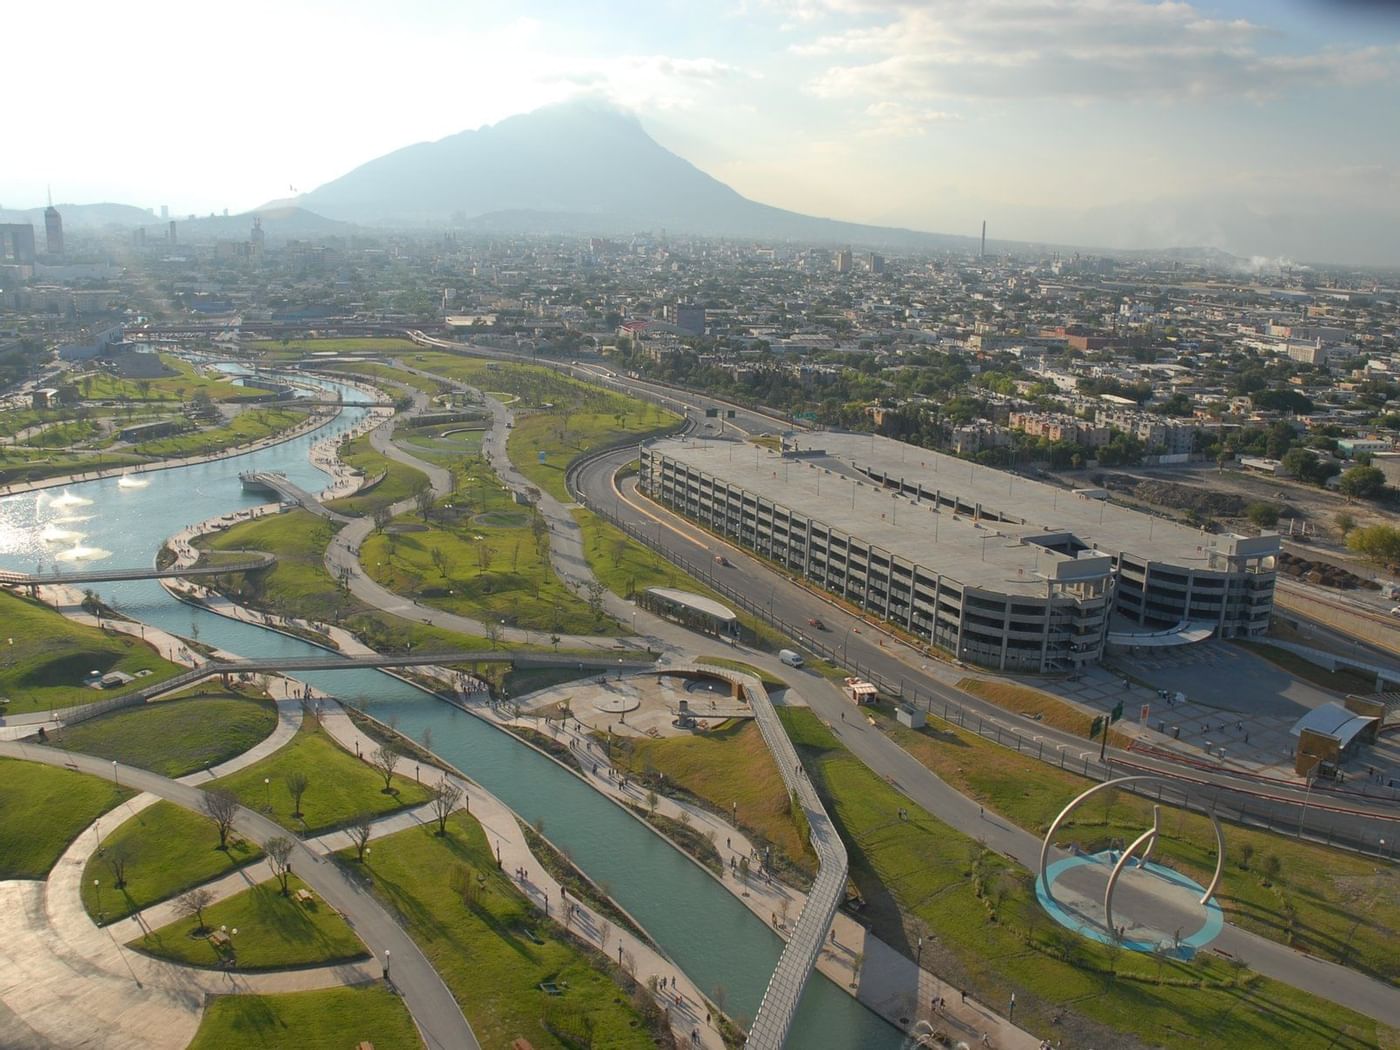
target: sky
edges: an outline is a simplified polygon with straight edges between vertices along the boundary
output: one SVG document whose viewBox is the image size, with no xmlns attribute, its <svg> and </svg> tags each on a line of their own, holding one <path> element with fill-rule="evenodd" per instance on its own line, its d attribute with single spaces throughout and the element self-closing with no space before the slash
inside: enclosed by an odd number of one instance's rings
<svg viewBox="0 0 1400 1050">
<path fill-rule="evenodd" d="M 185 214 L 243 210 L 313 188 L 380 154 L 582 94 L 604 97 L 633 110 L 660 142 L 753 199 L 822 216 L 956 233 L 975 233 L 986 218 L 992 236 L 1134 248 L 1187 243 L 1362 259 L 1400 250 L 1400 5 L 1358 0 L 1203 0 L 1191 3 L 1127 0 L 654 0 L 608 3 L 448 0 L 248 0 L 216 4 L 147 0 L 20 0 L 5 12 L 7 109 L 0 161 L 0 207 L 40 205 L 50 184 L 56 201 L 118 201 Z"/>
</svg>

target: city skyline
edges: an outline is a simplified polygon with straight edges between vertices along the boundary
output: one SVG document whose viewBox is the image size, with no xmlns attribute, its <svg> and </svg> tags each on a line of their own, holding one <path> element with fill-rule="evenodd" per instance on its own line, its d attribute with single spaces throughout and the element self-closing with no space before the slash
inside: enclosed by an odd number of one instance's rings
<svg viewBox="0 0 1400 1050">
<path fill-rule="evenodd" d="M 81 3 L 70 8 L 86 30 L 63 44 L 70 68 L 95 68 L 116 50 L 137 67 L 96 94 L 82 78 L 56 85 L 39 49 L 23 49 L 17 67 L 25 81 L 47 84 L 44 104 L 21 109 L 10 122 L 21 160 L 0 176 L 0 205 L 34 207 L 51 181 L 64 202 L 120 201 L 182 214 L 245 210 L 313 188 L 378 155 L 580 95 L 602 98 L 635 111 L 656 140 L 754 200 L 821 216 L 974 236 L 985 217 L 992 236 L 1130 249 L 1202 243 L 1245 254 L 1296 243 L 1299 256 L 1338 260 L 1347 243 L 1393 228 L 1400 147 L 1375 129 L 1375 116 L 1396 109 L 1400 62 L 1395 21 L 1356 4 L 997 2 L 966 10 L 957 5 L 799 0 L 705 9 L 618 4 L 603 18 L 584 17 L 563 5 L 537 3 L 509 11 L 421 2 L 392 12 L 367 4 L 244 5 L 236 15 L 197 14 L 158 1 L 119 11 Z M 32 8 L 11 16 L 16 39 L 38 40 L 54 12 Z M 1385 262 L 1365 245 L 1352 258 Z M 1291 225 L 1289 238 L 1258 235 Z"/>
</svg>

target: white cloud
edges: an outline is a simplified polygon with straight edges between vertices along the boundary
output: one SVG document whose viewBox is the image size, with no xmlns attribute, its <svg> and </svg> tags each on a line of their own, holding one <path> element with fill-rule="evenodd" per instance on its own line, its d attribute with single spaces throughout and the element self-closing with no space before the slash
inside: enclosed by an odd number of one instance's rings
<svg viewBox="0 0 1400 1050">
<path fill-rule="evenodd" d="M 1247 20 L 1207 18 L 1193 4 L 1136 0 L 984 0 L 972 4 L 938 0 L 917 4 L 828 0 L 823 9 L 847 24 L 791 46 L 800 56 L 839 59 L 812 79 L 808 88 L 819 97 L 917 100 L 1051 98 L 1074 100 L 1214 98 L 1224 96 L 1267 98 L 1298 88 L 1393 79 L 1400 67 L 1400 52 L 1392 45 L 1284 52 L 1277 33 Z M 803 0 L 809 18 L 813 6 Z"/>
</svg>

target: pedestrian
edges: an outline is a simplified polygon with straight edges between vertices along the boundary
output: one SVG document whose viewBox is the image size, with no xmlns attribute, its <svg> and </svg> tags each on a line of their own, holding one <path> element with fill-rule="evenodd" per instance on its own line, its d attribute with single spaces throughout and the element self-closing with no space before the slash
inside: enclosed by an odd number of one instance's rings
<svg viewBox="0 0 1400 1050">
<path fill-rule="evenodd" d="M 967 998 L 967 993 L 965 989 L 961 989 L 961 1002 L 965 1005 Z"/>
<path fill-rule="evenodd" d="M 1009 1020 L 1014 1019 L 1014 1012 L 1016 1004 L 1016 997 L 1014 992 L 1012 992 L 1010 998 L 1009 1005 L 1008 1018 Z"/>
</svg>

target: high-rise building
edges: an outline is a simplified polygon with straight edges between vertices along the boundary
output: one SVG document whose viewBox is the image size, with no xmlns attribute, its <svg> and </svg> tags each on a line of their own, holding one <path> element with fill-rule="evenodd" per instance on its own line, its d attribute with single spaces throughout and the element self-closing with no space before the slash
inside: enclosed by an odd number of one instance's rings
<svg viewBox="0 0 1400 1050">
<path fill-rule="evenodd" d="M 851 250 L 847 249 L 842 249 L 837 252 L 836 259 L 836 269 L 838 273 L 848 273 L 852 270 L 853 256 Z"/>
<path fill-rule="evenodd" d="M 21 265 L 28 265 L 35 263 L 35 237 L 33 225 L 27 222 L 16 224 L 0 224 L 0 260 Z"/>
<path fill-rule="evenodd" d="M 875 274 L 883 274 L 885 271 L 885 260 L 882 255 L 875 253 L 870 253 L 868 260 L 868 268 L 870 273 Z"/>
<path fill-rule="evenodd" d="M 265 235 L 261 225 L 261 217 L 255 217 L 250 235 L 250 249 L 253 259 L 261 258 L 265 245 Z"/>
<path fill-rule="evenodd" d="M 61 215 L 51 203 L 45 209 L 44 218 L 47 254 L 51 256 L 62 256 L 64 252 L 64 245 Z"/>
<path fill-rule="evenodd" d="M 169 210 L 168 205 L 161 204 L 160 209 L 160 216 L 162 221 L 168 221 L 169 217 Z"/>
<path fill-rule="evenodd" d="M 689 335 L 700 337 L 704 335 L 706 319 L 705 307 L 696 305 L 677 304 L 674 311 L 676 327 Z"/>
<path fill-rule="evenodd" d="M 177 244 L 177 236 L 176 221 L 172 219 L 169 221 L 168 230 L 168 240 L 171 245 Z"/>
</svg>

